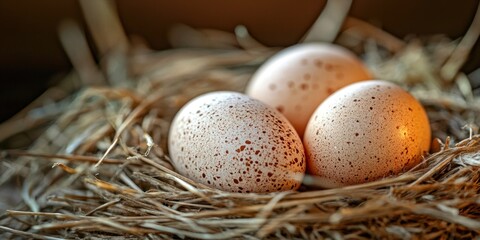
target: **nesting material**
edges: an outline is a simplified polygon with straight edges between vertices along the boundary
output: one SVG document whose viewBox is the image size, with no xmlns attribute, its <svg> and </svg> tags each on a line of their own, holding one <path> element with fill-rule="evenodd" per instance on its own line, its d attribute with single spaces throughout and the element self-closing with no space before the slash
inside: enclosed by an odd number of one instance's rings
<svg viewBox="0 0 480 240">
<path fill-rule="evenodd" d="M 230 238 L 347 239 L 395 238 L 432 239 L 436 238 L 469 239 L 480 234 L 480 134 L 480 99 L 477 81 L 451 67 L 450 57 L 469 53 L 468 46 L 442 37 L 404 42 L 363 22 L 348 17 L 336 43 L 358 52 L 379 79 L 395 81 L 406 88 L 421 101 L 429 116 L 434 137 L 432 153 L 414 168 L 403 174 L 360 185 L 324 190 L 317 188 L 318 178 L 306 176 L 300 191 L 263 194 L 231 193 L 209 188 L 175 172 L 169 158 L 166 139 L 173 116 L 186 102 L 199 94 L 216 90 L 243 91 L 251 75 L 264 61 L 279 50 L 265 47 L 253 39 L 242 26 L 233 34 L 218 31 L 180 27 L 172 32 L 171 39 L 185 39 L 184 34 L 197 36 L 194 42 L 183 41 L 180 48 L 157 52 L 152 50 L 138 37 L 127 41 L 114 10 L 103 4 L 81 1 L 88 22 L 95 20 L 114 26 L 109 35 L 94 27 L 104 24 L 90 24 L 93 38 L 102 53 L 100 65 L 92 63 L 90 55 L 77 51 L 67 51 L 76 69 L 61 84 L 49 90 L 38 100 L 0 127 L 0 137 L 4 148 L 26 148 L 26 150 L 5 150 L 1 152 L 0 179 L 0 205 L 0 238 L 21 237 L 44 239 L 82 238 L 91 239 L 165 239 L 174 238 L 223 239 Z M 62 40 L 66 50 L 85 39 L 77 24 L 71 22 L 62 26 Z"/>
</svg>

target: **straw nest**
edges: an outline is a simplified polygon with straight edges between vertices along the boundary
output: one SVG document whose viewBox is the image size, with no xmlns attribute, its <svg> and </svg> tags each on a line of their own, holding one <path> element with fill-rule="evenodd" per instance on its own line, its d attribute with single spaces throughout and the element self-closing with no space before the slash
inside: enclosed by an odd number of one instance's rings
<svg viewBox="0 0 480 240">
<path fill-rule="evenodd" d="M 252 73 L 269 57 L 280 49 L 265 47 L 250 37 L 244 27 L 238 27 L 234 34 L 208 29 L 193 29 L 186 26 L 176 26 L 169 36 L 175 48 L 159 52 L 152 51 L 138 36 L 127 40 L 114 9 L 104 1 L 81 1 L 88 25 L 101 58 L 99 65 L 94 62 L 81 28 L 73 22 L 65 22 L 60 29 L 60 39 L 75 68 L 71 74 L 16 116 L 0 126 L 0 139 L 4 147 L 18 149 L 1 151 L 0 182 L 1 205 L 0 238 L 73 239 L 127 239 L 138 238 L 151 239 L 178 238 L 223 239 L 229 238 L 344 239 L 396 238 L 403 239 L 470 239 L 480 234 L 480 135 L 476 135 L 480 124 L 480 78 L 474 73 L 468 76 L 459 71 L 480 31 L 478 15 L 464 38 L 454 41 L 439 36 L 424 39 L 400 40 L 364 22 L 346 16 L 345 1 L 329 1 L 329 5 L 344 4 L 336 16 L 337 29 L 319 27 L 325 25 L 321 15 L 304 40 L 320 40 L 313 37 L 319 33 L 325 41 L 332 40 L 359 53 L 378 78 L 392 80 L 405 87 L 420 100 L 429 114 L 434 138 L 432 151 L 421 164 L 404 174 L 365 184 L 329 190 L 317 189 L 315 177 L 307 176 L 300 191 L 265 194 L 248 194 L 230 193 L 204 187 L 176 173 L 171 165 L 166 146 L 166 139 L 171 119 L 179 108 L 191 98 L 205 92 L 220 90 L 242 91 Z"/>
</svg>

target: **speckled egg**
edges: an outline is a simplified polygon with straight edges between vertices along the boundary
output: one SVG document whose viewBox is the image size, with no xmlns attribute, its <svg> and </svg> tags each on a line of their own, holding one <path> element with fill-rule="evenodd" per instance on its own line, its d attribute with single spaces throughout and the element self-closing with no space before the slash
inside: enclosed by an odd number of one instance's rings
<svg viewBox="0 0 480 240">
<path fill-rule="evenodd" d="M 368 70 L 356 56 L 348 50 L 336 45 L 324 43 L 309 43 L 296 45 L 283 50 L 263 64 L 253 76 L 248 85 L 246 91 L 247 95 L 259 100 L 275 108 L 284 114 L 296 129 L 300 136 L 302 136 L 309 119 L 313 112 L 324 99 L 340 88 L 357 81 L 367 80 L 372 78 Z"/>
<path fill-rule="evenodd" d="M 429 149 L 431 134 L 429 122 L 425 111 L 419 102 L 407 92 L 395 84 L 384 81 L 365 81 L 350 85 L 338 91 L 325 100 L 315 111 L 307 126 L 303 142 L 306 149 L 308 173 L 319 176 L 322 187 L 331 188 L 368 182 L 399 173 L 412 167 L 420 162 L 422 157 Z"/>
<path fill-rule="evenodd" d="M 232 192 L 271 192 L 291 190 L 296 190 L 301 184 L 306 167 L 305 153 L 301 140 L 289 122 L 281 113 L 270 107 L 241 93 L 229 92 L 214 92 L 197 97 L 185 105 L 177 114 L 173 120 L 168 139 L 170 156 L 176 170 L 181 174 L 192 179 L 215 188 Z"/>
</svg>

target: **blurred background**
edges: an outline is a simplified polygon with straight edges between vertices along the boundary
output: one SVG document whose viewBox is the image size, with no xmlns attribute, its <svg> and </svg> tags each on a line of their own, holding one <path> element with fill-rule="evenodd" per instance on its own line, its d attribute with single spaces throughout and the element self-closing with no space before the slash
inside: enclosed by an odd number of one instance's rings
<svg viewBox="0 0 480 240">
<path fill-rule="evenodd" d="M 306 0 L 302 1 L 280 0 L 214 0 L 194 1 L 140 0 L 134 1 L 116 0 L 118 11 L 127 34 L 142 36 L 154 49 L 159 50 L 170 47 L 167 40 L 167 33 L 172 24 L 181 23 L 196 27 L 219 29 L 231 32 L 239 24 L 245 25 L 253 37 L 267 46 L 284 47 L 294 44 L 302 37 L 321 12 L 325 4 L 325 0 Z M 47 88 L 63 77 L 70 71 L 71 67 L 58 38 L 58 27 L 61 21 L 68 18 L 77 21 L 85 28 L 85 24 L 78 1 L 50 0 L 1 0 L 0 6 L 0 122 L 4 121 L 40 95 Z M 474 16 L 479 0 L 464 0 L 460 1 L 442 0 L 403 1 L 398 0 L 360 0 L 354 1 L 349 15 L 365 20 L 378 26 L 398 37 L 444 34 L 453 39 L 460 37 L 466 32 Z M 468 73 L 480 67 L 480 48 L 478 42 L 468 62 L 464 67 L 464 71 Z"/>
</svg>

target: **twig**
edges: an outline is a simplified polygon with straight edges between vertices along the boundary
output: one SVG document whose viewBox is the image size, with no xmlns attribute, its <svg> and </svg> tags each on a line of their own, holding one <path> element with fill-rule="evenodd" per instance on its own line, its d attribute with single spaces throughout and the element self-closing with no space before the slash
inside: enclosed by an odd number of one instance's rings
<svg viewBox="0 0 480 240">
<path fill-rule="evenodd" d="M 268 50 L 268 48 L 253 38 L 249 33 L 247 28 L 243 25 L 238 25 L 235 29 L 235 35 L 238 42 L 244 49 L 249 50 Z"/>
<path fill-rule="evenodd" d="M 97 163 L 99 160 L 99 158 L 94 156 L 76 155 L 72 155 L 50 154 L 46 154 L 29 152 L 17 150 L 8 150 L 4 151 L 7 155 L 14 156 L 36 157 L 45 158 L 54 161 L 56 160 L 54 159 L 64 159 L 69 161 L 78 162 Z M 107 159 L 107 158 L 103 160 L 105 164 L 124 164 L 127 160 L 111 159 Z M 138 162 L 131 162 L 131 164 L 137 165 L 141 164 Z"/>
<path fill-rule="evenodd" d="M 125 49 L 128 45 L 128 41 L 120 21 L 118 14 L 114 9 L 114 2 L 110 0 L 97 1 L 87 0 L 80 0 L 80 5 L 83 11 L 87 23 L 96 45 L 100 52 L 101 56 L 105 56 L 108 52 L 118 48 Z"/>
<path fill-rule="evenodd" d="M 480 34 L 480 3 L 478 4 L 475 16 L 467 32 L 446 62 L 440 70 L 440 74 L 445 81 L 449 82 L 453 81 L 460 69 L 466 61 L 471 50 L 478 38 Z"/>
<path fill-rule="evenodd" d="M 308 31 L 301 42 L 333 42 L 337 36 L 348 13 L 352 2 L 352 0 L 327 0 L 326 5 L 320 15 Z"/>
<path fill-rule="evenodd" d="M 42 235 L 28 232 L 18 230 L 10 228 L 4 226 L 0 226 L 0 230 L 1 230 L 12 233 L 18 235 L 31 238 L 47 240 L 64 240 L 64 238 L 59 238 L 47 236 Z"/>
<path fill-rule="evenodd" d="M 116 131 L 113 142 L 112 143 L 104 154 L 100 159 L 94 167 L 98 167 L 103 161 L 110 152 L 111 152 L 118 142 L 123 131 L 129 126 L 133 123 L 133 121 L 141 115 L 148 111 L 149 106 L 160 100 L 163 96 L 164 97 L 162 93 L 159 93 L 151 95 L 149 97 L 140 103 L 140 105 L 135 108 L 118 128 Z"/>
<path fill-rule="evenodd" d="M 403 41 L 392 35 L 366 22 L 356 18 L 352 17 L 347 17 L 342 28 L 346 33 L 353 31 L 357 34 L 361 35 L 361 37 L 374 39 L 378 44 L 384 47 L 388 50 L 393 53 L 399 52 L 400 50 L 404 49 L 406 45 Z"/>
<path fill-rule="evenodd" d="M 104 85 L 106 82 L 101 73 L 97 67 L 88 45 L 85 35 L 82 31 L 77 23 L 72 20 L 66 20 L 61 23 L 59 28 L 59 32 L 60 40 L 64 49 L 68 56 L 74 67 L 77 71 L 84 86 L 99 85 Z"/>
</svg>

